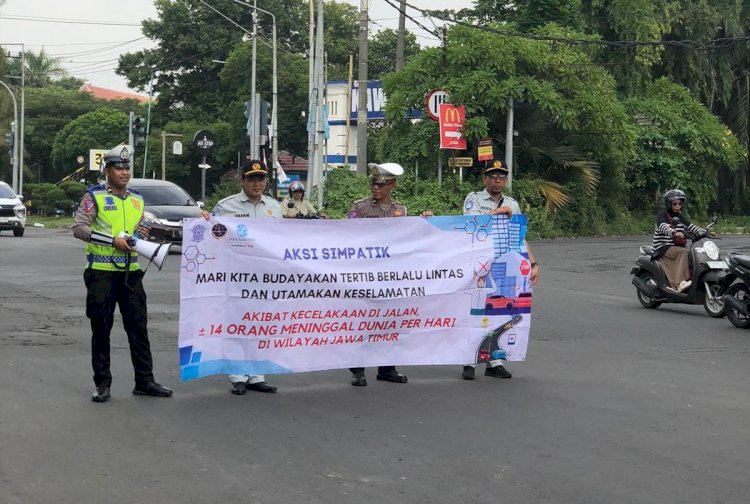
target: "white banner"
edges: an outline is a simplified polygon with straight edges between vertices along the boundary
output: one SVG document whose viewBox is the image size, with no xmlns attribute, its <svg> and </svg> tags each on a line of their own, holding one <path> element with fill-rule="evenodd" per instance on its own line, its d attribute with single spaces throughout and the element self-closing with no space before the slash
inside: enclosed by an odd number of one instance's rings
<svg viewBox="0 0 750 504">
<path fill-rule="evenodd" d="M 381 365 L 464 364 L 501 357 L 516 361 L 525 359 L 531 303 L 527 255 L 522 245 L 526 227 L 525 217 L 456 216 L 452 217 L 339 220 L 252 219 L 221 217 L 187 220 L 184 231 L 181 265 L 179 338 L 181 377 L 186 380 L 219 373 L 242 374 L 271 374 Z"/>
</svg>

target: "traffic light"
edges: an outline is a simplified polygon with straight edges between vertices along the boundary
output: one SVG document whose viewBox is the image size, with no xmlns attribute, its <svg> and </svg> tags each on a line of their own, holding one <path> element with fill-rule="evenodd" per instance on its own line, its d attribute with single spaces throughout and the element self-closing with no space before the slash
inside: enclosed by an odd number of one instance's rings
<svg viewBox="0 0 750 504">
<path fill-rule="evenodd" d="M 5 138 L 8 149 L 9 156 L 12 163 L 13 157 L 14 145 L 15 135 L 14 137 L 15 127 L 15 121 L 11 121 L 11 130 L 5 134 Z"/>
<path fill-rule="evenodd" d="M 135 147 L 139 147 L 145 145 L 145 123 L 144 119 L 140 117 L 136 117 L 133 121 L 132 129 L 133 139 L 133 143 Z"/>
<path fill-rule="evenodd" d="M 268 135 L 269 124 L 271 123 L 271 104 L 266 101 L 260 101 L 260 116 L 259 133 L 264 136 Z"/>
</svg>

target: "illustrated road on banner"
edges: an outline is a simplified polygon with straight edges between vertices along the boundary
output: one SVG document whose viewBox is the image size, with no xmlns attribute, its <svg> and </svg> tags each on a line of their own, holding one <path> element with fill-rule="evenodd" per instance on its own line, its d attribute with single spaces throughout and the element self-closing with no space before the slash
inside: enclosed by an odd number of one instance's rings
<svg viewBox="0 0 750 504">
<path fill-rule="evenodd" d="M 383 365 L 463 364 L 494 359 L 525 360 L 531 311 L 530 268 L 525 248 L 526 216 L 513 217 L 481 215 L 421 218 L 332 220 L 285 220 L 218 217 L 185 221 L 181 262 L 179 356 L 183 381 L 215 374 L 273 374 Z"/>
</svg>

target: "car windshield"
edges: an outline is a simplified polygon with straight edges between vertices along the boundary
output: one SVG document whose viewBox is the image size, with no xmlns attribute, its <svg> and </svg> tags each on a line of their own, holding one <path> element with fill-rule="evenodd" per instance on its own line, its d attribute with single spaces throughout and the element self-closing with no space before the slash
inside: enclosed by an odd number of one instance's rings
<svg viewBox="0 0 750 504">
<path fill-rule="evenodd" d="M 4 185 L 0 185 L 0 198 L 13 199 L 16 197 L 12 190 L 8 186 Z"/>
<path fill-rule="evenodd" d="M 528 293 L 523 293 L 519 294 L 518 298 L 525 297 L 531 297 L 531 293 L 530 293 L 526 292 Z"/>
<path fill-rule="evenodd" d="M 195 202 L 184 190 L 177 186 L 139 186 L 134 188 L 142 195 L 146 206 L 196 206 Z"/>
</svg>

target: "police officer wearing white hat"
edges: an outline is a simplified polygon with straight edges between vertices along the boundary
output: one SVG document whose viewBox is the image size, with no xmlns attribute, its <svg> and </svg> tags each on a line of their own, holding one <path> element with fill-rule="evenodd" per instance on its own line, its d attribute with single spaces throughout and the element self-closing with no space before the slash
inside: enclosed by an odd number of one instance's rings
<svg viewBox="0 0 750 504">
<path fill-rule="evenodd" d="M 509 171 L 507 165 L 501 160 L 495 159 L 485 168 L 483 178 L 485 190 L 469 193 L 465 199 L 464 206 L 464 215 L 478 215 L 482 214 L 497 215 L 506 215 L 509 219 L 512 215 L 521 213 L 519 204 L 516 200 L 502 193 L 507 182 Z M 498 378 L 509 379 L 513 376 L 506 368 L 500 358 L 487 363 L 485 376 Z M 526 246 L 531 264 L 531 284 L 535 284 L 538 278 L 539 269 L 527 242 Z M 475 380 L 475 363 L 463 367 L 462 378 L 466 380 Z"/>
<path fill-rule="evenodd" d="M 405 206 L 391 198 L 391 192 L 395 187 L 397 177 L 403 174 L 403 168 L 397 163 L 369 163 L 368 167 L 370 176 L 371 196 L 355 201 L 348 214 L 349 219 L 362 218 L 407 217 L 407 210 Z M 396 383 L 407 383 L 408 379 L 406 375 L 399 373 L 394 366 L 379 366 L 376 379 Z M 353 386 L 366 386 L 365 368 L 350 368 Z"/>
<path fill-rule="evenodd" d="M 152 358 L 148 336 L 146 297 L 142 282 L 143 274 L 136 259 L 136 255 L 128 241 L 137 230 L 143 237 L 147 237 L 149 229 L 141 225 L 144 208 L 143 198 L 136 191 L 129 189 L 131 149 L 126 145 L 119 145 L 105 154 L 103 160 L 104 183 L 91 186 L 84 195 L 75 215 L 73 233 L 75 237 L 86 242 L 86 267 L 83 278 L 87 289 L 86 314 L 90 320 L 92 332 L 92 364 L 94 375 L 95 391 L 92 396 L 93 402 L 105 402 L 109 399 L 112 376 L 110 370 L 110 333 L 113 325 L 115 306 L 119 306 L 128 340 L 135 377 L 134 394 L 169 398 L 173 391 L 154 381 Z"/>
</svg>

